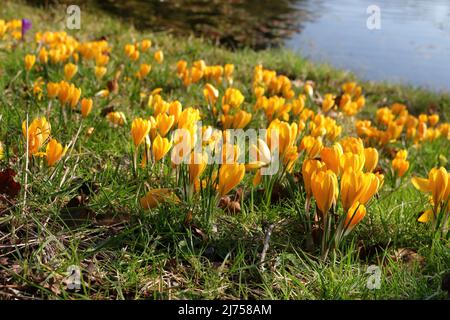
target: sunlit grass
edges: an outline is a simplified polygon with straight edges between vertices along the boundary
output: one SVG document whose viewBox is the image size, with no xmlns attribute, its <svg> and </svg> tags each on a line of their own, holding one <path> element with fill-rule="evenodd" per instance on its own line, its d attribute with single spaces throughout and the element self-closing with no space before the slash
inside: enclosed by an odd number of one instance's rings
<svg viewBox="0 0 450 320">
<path fill-rule="evenodd" d="M 450 271 L 450 252 L 447 239 L 433 240 L 428 226 L 417 222 L 418 215 L 428 207 L 428 198 L 409 183 L 412 174 L 425 177 L 432 167 L 447 166 L 440 156 L 449 157 L 450 140 L 439 139 L 409 148 L 410 171 L 405 178 L 394 181 L 387 155 L 381 157 L 387 179 L 378 196 L 366 205 L 368 214 L 338 249 L 322 260 L 317 249 L 309 251 L 304 191 L 297 186 L 302 182 L 294 182 L 267 206 L 263 195 L 251 187 L 252 176 L 243 180 L 245 201 L 241 201 L 241 213 L 231 214 L 214 207 L 215 220 L 212 227 L 195 216 L 195 226 L 185 224 L 188 211 L 197 203 L 168 203 L 148 211 L 142 210 L 139 200 L 149 187 L 173 187 L 173 181 L 165 180 L 169 167 L 133 171 L 133 144 L 129 129 L 134 118 L 149 116 L 146 104 L 142 107 L 138 88 L 128 90 L 131 94 L 114 96 L 113 100 L 95 98 L 92 112 L 85 120 L 77 110 L 70 113 L 66 122 L 59 112 L 60 106 L 55 99 L 50 107 L 36 100 L 28 87 L 23 59 L 29 51 L 26 43 L 19 43 L 12 53 L 0 46 L 0 110 L 1 116 L 0 141 L 8 147 L 2 167 L 13 165 L 22 184 L 28 179 L 25 204 L 22 197 L 5 212 L 0 213 L 0 240 L 0 257 L 9 259 L 0 269 L 18 285 L 18 298 L 180 299 L 184 298 L 221 299 L 428 299 L 445 298 L 446 294 L 440 287 L 444 275 Z M 175 66 L 179 59 L 190 61 L 204 59 L 209 65 L 230 63 L 235 65 L 234 86 L 243 93 L 249 107 L 256 103 L 251 86 L 255 65 L 260 63 L 294 80 L 313 80 L 317 92 L 335 92 L 344 82 L 356 79 L 353 75 L 322 65 L 315 65 L 284 49 L 273 49 L 257 52 L 248 49 L 232 52 L 203 40 L 137 31 L 128 25 L 99 13 L 83 12 L 82 30 L 68 32 L 82 41 L 105 37 L 113 48 L 107 74 L 99 83 L 90 68 L 80 68 L 73 80 L 82 91 L 84 97 L 94 97 L 124 64 L 125 74 L 131 66 L 123 57 L 123 46 L 135 39 L 151 38 L 154 46 L 164 50 L 164 64 L 152 63 L 151 77 L 142 82 L 146 92 L 160 87 L 167 101 L 178 99 L 185 107 L 204 103 L 202 82 L 185 88 L 176 77 Z M 368 103 L 358 117 L 374 120 L 375 109 L 399 102 L 406 104 L 411 113 L 427 112 L 431 106 L 441 115 L 441 122 L 449 121 L 450 97 L 404 86 L 360 82 Z M 66 155 L 54 167 L 48 167 L 44 158 L 32 157 L 26 171 L 26 146 L 23 141 L 22 122 L 28 117 L 30 123 L 38 115 L 44 115 L 52 122 L 52 136 L 69 148 Z M 59 7 L 46 10 L 26 6 L 18 2 L 8 2 L 0 8 L 0 19 L 27 18 L 33 21 L 33 31 L 63 29 L 65 11 Z M 128 122 L 125 128 L 112 128 L 99 111 L 111 104 L 125 113 Z M 83 269 L 83 287 L 78 293 L 68 290 L 64 283 L 67 269 L 74 264 Z M 368 265 L 381 266 L 382 280 L 380 289 L 370 291 L 366 286 Z M 75 213 L 65 209 L 66 203 L 81 193 L 90 198 Z M 263 263 L 261 257 L 268 227 L 273 228 L 269 249 Z M 49 68 L 49 81 L 62 80 L 62 68 Z M 413 253 L 411 258 L 399 257 L 398 250 L 409 248 Z M 263 116 L 255 115 L 251 124 L 257 127 L 265 121 Z M 354 126 L 353 120 L 345 120 L 344 133 L 351 132 Z M 135 82 L 122 80 L 118 87 L 138 86 Z M 0 297 L 11 298 L 11 292 L 0 288 Z M 92 135 L 86 134 L 89 128 L 95 129 Z M 30 75 L 34 81 L 37 75 L 32 70 Z M 397 142 L 396 149 L 406 147 Z M 303 85 L 294 88 L 300 91 Z"/>
</svg>

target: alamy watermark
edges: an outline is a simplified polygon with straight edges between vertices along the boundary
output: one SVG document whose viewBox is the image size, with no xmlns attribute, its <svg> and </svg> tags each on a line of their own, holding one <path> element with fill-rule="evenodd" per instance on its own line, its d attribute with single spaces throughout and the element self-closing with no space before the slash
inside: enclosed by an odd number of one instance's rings
<svg viewBox="0 0 450 320">
<path fill-rule="evenodd" d="M 371 265 L 366 269 L 366 274 L 370 274 L 370 275 L 367 280 L 366 287 L 366 288 L 370 290 L 379 289 L 381 288 L 381 274 L 382 276 L 381 268 L 375 265 Z"/>
<path fill-rule="evenodd" d="M 69 5 L 66 10 L 67 17 L 66 20 L 66 27 L 71 30 L 80 30 L 81 28 L 81 10 L 79 6 L 75 5 Z"/>
<path fill-rule="evenodd" d="M 375 5 L 370 5 L 369 7 L 368 5 L 366 12 L 369 16 L 366 21 L 366 25 L 369 30 L 380 30 L 381 28 L 381 10 L 379 6 Z"/>
<path fill-rule="evenodd" d="M 67 272 L 67 276 L 65 280 L 66 285 L 68 290 L 79 291 L 81 288 L 81 271 L 79 267 L 74 265 L 72 265 L 68 267 Z"/>
</svg>

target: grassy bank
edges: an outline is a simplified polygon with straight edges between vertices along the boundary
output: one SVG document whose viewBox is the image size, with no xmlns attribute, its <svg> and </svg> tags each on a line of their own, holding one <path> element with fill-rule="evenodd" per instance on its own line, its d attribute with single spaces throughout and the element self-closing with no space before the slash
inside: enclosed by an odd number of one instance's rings
<svg viewBox="0 0 450 320">
<path fill-rule="evenodd" d="M 26 17 L 33 20 L 34 30 L 63 30 L 81 39 L 90 40 L 105 37 L 111 41 L 117 46 L 123 46 L 132 39 L 138 37 L 142 38 L 149 37 L 167 52 L 167 59 L 173 65 L 181 58 L 187 57 L 191 60 L 203 59 L 212 65 L 221 63 L 225 61 L 240 66 L 236 71 L 239 79 L 243 83 L 250 83 L 254 67 L 257 63 L 261 63 L 269 69 L 276 70 L 292 79 L 299 79 L 315 81 L 319 89 L 324 92 L 331 91 L 344 82 L 357 79 L 353 74 L 335 69 L 328 65 L 311 63 L 290 51 L 283 49 L 272 49 L 256 52 L 252 50 L 239 50 L 234 52 L 218 47 L 213 43 L 196 38 L 175 38 L 165 33 L 138 32 L 132 26 L 123 23 L 115 17 L 108 16 L 99 11 L 94 13 L 88 8 L 82 8 L 82 26 L 80 30 L 69 30 L 65 28 L 66 16 L 64 7 L 46 9 L 8 2 L 2 9 L 2 18 L 13 18 L 19 11 L 21 17 Z M 445 116 L 444 121 L 450 117 L 450 96 L 446 94 L 441 94 L 405 85 L 391 85 L 387 83 L 362 82 L 370 107 L 380 107 L 396 102 L 404 103 L 415 113 L 423 112 L 432 107 Z"/>
<path fill-rule="evenodd" d="M 300 188 L 280 195 L 268 207 L 252 192 L 241 200 L 241 212 L 233 214 L 217 209 L 216 231 L 207 231 L 200 218 L 187 219 L 190 204 L 171 204 L 150 210 L 142 210 L 139 200 L 148 187 L 174 187 L 169 165 L 133 173 L 133 148 L 129 133 L 133 117 L 149 117 L 149 110 L 141 102 L 139 93 L 159 88 L 167 101 L 179 100 L 183 106 L 197 106 L 204 111 L 203 82 L 185 89 L 176 75 L 176 63 L 181 59 L 191 62 L 202 58 L 209 65 L 235 64 L 234 84 L 245 96 L 245 108 L 250 111 L 256 101 L 251 89 L 254 67 L 259 64 L 285 75 L 292 81 L 296 94 L 300 93 L 306 80 L 313 81 L 315 91 L 320 93 L 337 92 L 345 82 L 355 80 L 363 87 L 367 105 L 356 117 L 375 121 L 376 109 L 398 102 L 405 104 L 411 114 L 438 112 L 443 123 L 450 118 L 450 96 L 404 86 L 361 82 L 351 74 L 322 65 L 315 65 L 284 49 L 273 49 L 256 52 L 248 49 L 233 52 L 197 38 L 175 38 L 167 34 L 154 34 L 147 31 L 136 31 L 133 27 L 97 12 L 82 11 L 81 30 L 65 30 L 65 7 L 55 7 L 48 10 L 28 6 L 18 1 L 7 1 L 0 9 L 0 19 L 28 18 L 34 24 L 25 41 L 10 48 L 0 41 L 0 138 L 6 149 L 0 168 L 13 168 L 22 187 L 17 198 L 3 202 L 0 211 L 0 298 L 62 298 L 127 299 L 141 298 L 170 299 L 194 298 L 218 299 L 443 299 L 448 294 L 442 286 L 450 271 L 450 252 L 448 239 L 433 240 L 428 226 L 417 222 L 417 216 L 428 207 L 428 198 L 409 183 L 412 176 L 426 176 L 431 168 L 441 165 L 449 167 L 444 158 L 449 156 L 450 142 L 444 138 L 423 142 L 419 147 L 400 139 L 380 151 L 380 164 L 386 173 L 386 181 L 376 198 L 367 206 L 368 214 L 346 240 L 342 248 L 323 261 L 317 251 L 306 249 L 307 234 L 304 228 L 304 196 Z M 82 89 L 82 97 L 94 97 L 120 69 L 125 74 L 118 83 L 120 93 L 109 100 L 95 98 L 93 113 L 85 119 L 76 111 L 64 115 L 57 104 L 50 106 L 46 97 L 37 100 L 30 88 L 39 75 L 54 81 L 62 80 L 62 66 L 26 73 L 24 69 L 24 57 L 36 48 L 31 44 L 35 31 L 64 30 L 81 41 L 105 38 L 112 48 L 108 71 L 103 81 L 97 81 L 89 68 L 81 66 L 73 82 Z M 67 157 L 51 169 L 38 157 L 27 160 L 21 122 L 44 115 L 52 122 L 52 135 L 67 144 L 71 141 Z M 154 47 L 164 50 L 164 64 L 153 63 L 150 78 L 138 86 L 133 80 L 132 65 L 124 58 L 123 49 L 125 44 L 151 38 Z M 410 170 L 402 179 L 393 179 L 389 152 L 409 147 Z M 124 113 L 129 122 L 124 127 L 112 128 L 101 113 L 110 106 Z M 83 284 L 80 291 L 67 289 L 67 270 L 71 265 L 82 268 Z M 381 267 L 381 284 L 378 290 L 369 290 L 366 285 L 369 276 L 366 272 L 369 264 Z M 354 132 L 354 118 L 344 118 L 344 133 Z M 255 115 L 251 125 L 258 127 L 265 120 Z M 248 192 L 252 177 L 248 175 L 242 184 Z M 269 245 L 262 268 L 261 255 L 265 243 Z M 75 210 L 68 210 L 68 202 L 79 201 Z M 269 243 L 265 241 L 269 225 L 273 228 Z M 96 129 L 92 135 L 85 134 L 90 127 Z M 300 162 L 293 172 L 301 172 Z"/>
</svg>

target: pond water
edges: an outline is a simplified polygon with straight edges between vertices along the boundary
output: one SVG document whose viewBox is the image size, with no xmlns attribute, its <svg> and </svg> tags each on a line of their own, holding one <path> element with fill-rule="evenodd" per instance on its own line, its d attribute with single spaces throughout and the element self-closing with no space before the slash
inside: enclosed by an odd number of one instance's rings
<svg viewBox="0 0 450 320">
<path fill-rule="evenodd" d="M 334 66 L 355 72 L 359 77 L 369 80 L 398 82 L 421 86 L 437 91 L 450 91 L 450 0 L 192 0 L 57 0 L 69 3 L 101 10 L 133 22 L 138 28 L 148 28 L 154 30 L 167 30 L 179 34 L 194 33 L 198 35 L 214 39 L 218 43 L 234 48 L 249 46 L 258 49 L 279 45 L 284 45 L 299 52 L 313 61 L 326 62 Z M 380 10 L 380 30 L 368 30 L 367 23 L 369 16 L 366 9 L 371 5 L 377 5 Z M 41 5 L 43 0 L 27 0 Z M 51 2 L 56 0 L 45 0 Z"/>
<path fill-rule="evenodd" d="M 442 90 L 450 92 L 450 0 L 443 0 L 322 0 L 296 3 L 299 10 L 305 10 L 317 13 L 315 19 L 305 22 L 301 31 L 285 42 L 287 46 L 299 51 L 305 56 L 315 61 L 327 62 L 334 66 L 354 71 L 360 77 L 370 80 L 401 82 L 429 88 L 438 91 Z M 380 9 L 380 30 L 368 30 L 366 22 L 370 15 L 366 11 L 368 6 L 376 4 Z"/>
</svg>

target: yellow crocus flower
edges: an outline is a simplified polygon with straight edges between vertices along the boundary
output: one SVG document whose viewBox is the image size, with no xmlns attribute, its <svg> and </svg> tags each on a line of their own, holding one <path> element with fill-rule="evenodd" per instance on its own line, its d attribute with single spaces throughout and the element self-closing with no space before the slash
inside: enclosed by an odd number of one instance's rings
<svg viewBox="0 0 450 320">
<path fill-rule="evenodd" d="M 356 154 L 348 152 L 347 152 L 342 155 L 342 156 L 340 160 L 340 168 L 341 172 L 344 172 L 350 169 L 354 171 L 360 171 L 364 168 L 365 158 L 364 153 L 360 154 Z"/>
<path fill-rule="evenodd" d="M 326 113 L 327 112 L 333 108 L 335 104 L 335 97 L 331 94 L 326 94 L 324 99 L 322 103 L 322 111 Z"/>
<path fill-rule="evenodd" d="M 0 160 L 4 158 L 4 149 L 3 144 L 0 140 Z"/>
<path fill-rule="evenodd" d="M 89 98 L 83 98 L 81 102 L 81 111 L 83 118 L 85 118 L 89 115 L 92 110 L 93 104 L 93 100 Z"/>
<path fill-rule="evenodd" d="M 148 135 L 150 131 L 151 127 L 151 121 L 140 118 L 137 118 L 133 120 L 131 128 L 131 133 L 132 137 L 135 147 L 137 147 L 144 142 L 145 139 Z"/>
<path fill-rule="evenodd" d="M 378 190 L 380 186 L 380 182 L 376 175 L 372 173 L 363 173 L 360 171 L 355 171 L 351 169 L 347 169 L 342 175 L 340 183 L 341 199 L 344 210 L 348 210 L 352 206 L 355 201 L 359 201 L 362 204 L 366 204 L 373 196 Z"/>
<path fill-rule="evenodd" d="M 67 146 L 63 147 L 56 139 L 51 139 L 49 143 L 47 144 L 46 149 L 45 155 L 48 167 L 49 166 L 54 166 L 56 163 L 60 161 L 67 151 Z"/>
<path fill-rule="evenodd" d="M 327 168 L 333 171 L 336 175 L 340 175 L 340 160 L 343 155 L 343 151 L 342 147 L 338 142 L 331 147 L 323 148 L 320 153 L 320 157 L 322 161 L 326 164 Z"/>
<path fill-rule="evenodd" d="M 174 101 L 170 103 L 168 110 L 168 114 L 174 117 L 174 122 L 175 124 L 179 122 L 178 121 L 180 115 L 182 111 L 182 106 L 180 102 L 178 101 Z"/>
<path fill-rule="evenodd" d="M 320 153 L 322 150 L 323 146 L 322 139 L 321 137 L 305 136 L 302 140 L 300 146 L 300 150 L 305 150 L 307 157 L 311 159 L 317 157 Z"/>
<path fill-rule="evenodd" d="M 298 131 L 298 127 L 296 123 L 289 124 L 289 123 L 277 119 L 272 121 L 267 130 L 267 140 L 269 148 L 273 151 L 278 147 L 279 154 L 282 156 L 294 145 L 297 138 Z M 276 135 L 278 136 L 278 139 L 275 139 Z"/>
<path fill-rule="evenodd" d="M 47 85 L 47 95 L 49 99 L 52 99 L 58 96 L 59 92 L 59 83 L 57 83 L 49 82 Z"/>
<path fill-rule="evenodd" d="M 144 53 L 145 52 L 150 48 L 152 44 L 151 40 L 146 39 L 141 41 L 141 49 Z"/>
<path fill-rule="evenodd" d="M 375 169 L 378 163 L 379 157 L 379 155 L 377 149 L 373 148 L 365 148 L 364 150 L 364 154 L 365 158 L 364 167 L 366 171 L 371 172 Z"/>
<path fill-rule="evenodd" d="M 228 193 L 241 182 L 244 177 L 245 173 L 245 164 L 232 163 L 234 164 L 223 164 L 220 169 L 219 172 L 218 193 L 220 197 L 224 196 Z"/>
<path fill-rule="evenodd" d="M 359 138 L 351 137 L 347 137 L 339 141 L 343 149 L 344 153 L 350 152 L 356 154 L 363 154 L 364 152 L 364 146 L 363 141 Z"/>
<path fill-rule="evenodd" d="M 366 209 L 364 205 L 359 203 L 357 200 L 348 210 L 346 216 L 344 223 L 344 227 L 346 231 L 346 233 L 348 233 L 363 219 L 366 214 Z"/>
<path fill-rule="evenodd" d="M 64 70 L 65 80 L 68 81 L 69 81 L 74 77 L 78 70 L 78 66 L 72 63 L 69 63 L 64 66 Z"/>
<path fill-rule="evenodd" d="M 206 168 L 207 166 L 208 161 L 208 157 L 206 153 L 196 153 L 192 152 L 191 157 L 189 165 L 189 180 L 191 184 L 198 180 Z"/>
<path fill-rule="evenodd" d="M 94 71 L 97 81 L 101 80 L 106 73 L 107 72 L 107 68 L 102 66 L 96 66 Z"/>
<path fill-rule="evenodd" d="M 24 60 L 25 62 L 25 67 L 26 71 L 30 71 L 33 67 L 35 63 L 36 59 L 36 57 L 37 56 L 28 54 L 29 55 L 26 55 Z"/>
<path fill-rule="evenodd" d="M 157 50 L 154 55 L 154 59 L 160 64 L 162 63 L 164 59 L 164 55 L 162 50 Z"/>
<path fill-rule="evenodd" d="M 150 73 L 151 69 L 151 65 L 143 63 L 144 64 L 141 64 L 138 72 L 137 73 L 137 77 L 142 80 L 143 79 Z"/>
<path fill-rule="evenodd" d="M 435 215 L 432 209 L 427 209 L 421 214 L 417 221 L 422 223 L 426 223 L 434 221 L 435 217 Z"/>
<path fill-rule="evenodd" d="M 153 141 L 152 147 L 152 151 L 154 158 L 155 162 L 156 162 L 160 160 L 167 154 L 170 149 L 173 143 L 166 138 L 163 138 L 159 135 L 157 135 L 155 139 Z"/>
<path fill-rule="evenodd" d="M 401 150 L 397 152 L 395 158 L 399 159 L 403 159 L 406 160 L 408 155 L 408 151 L 406 150 Z"/>
<path fill-rule="evenodd" d="M 306 94 L 310 97 L 313 97 L 314 90 L 311 84 L 307 83 L 308 84 L 305 84 L 303 89 L 305 93 Z"/>
<path fill-rule="evenodd" d="M 75 87 L 72 83 L 72 85 L 64 81 L 59 82 L 58 98 L 62 106 L 63 104 L 63 106 L 68 102 L 69 102 L 72 96 L 73 91 L 75 88 Z"/>
<path fill-rule="evenodd" d="M 178 77 L 182 77 L 182 76 L 185 72 L 187 68 L 187 62 L 184 60 L 179 60 L 176 65 L 177 71 L 177 73 Z"/>
<path fill-rule="evenodd" d="M 307 198 L 310 198 L 312 194 L 311 184 L 311 180 L 313 173 L 314 173 L 321 170 L 325 170 L 327 169 L 325 163 L 318 160 L 312 159 L 307 159 L 303 162 L 302 167 L 302 175 L 306 192 Z"/>
<path fill-rule="evenodd" d="M 47 64 L 48 60 L 48 52 L 44 46 L 39 52 L 38 56 L 39 60 L 40 63 L 43 64 Z"/>
<path fill-rule="evenodd" d="M 126 122 L 126 118 L 123 112 L 109 112 L 106 117 L 109 122 L 114 126 L 122 126 Z"/>
<path fill-rule="evenodd" d="M 433 114 L 428 117 L 428 122 L 432 127 L 436 126 L 439 121 L 439 115 L 437 114 Z"/>
<path fill-rule="evenodd" d="M 395 158 L 392 162 L 392 166 L 394 170 L 398 177 L 403 177 L 408 170 L 410 165 L 408 161 L 402 158 Z"/>
<path fill-rule="evenodd" d="M 423 192 L 431 193 L 433 201 L 435 207 L 438 207 L 440 204 L 449 200 L 450 192 L 450 175 L 443 166 L 439 168 L 432 168 L 428 175 L 428 179 L 424 178 L 417 177 L 413 177 L 411 181 L 415 188 Z"/>
<path fill-rule="evenodd" d="M 179 116 L 178 121 L 178 128 L 187 128 L 191 126 L 197 121 L 200 119 L 200 113 L 198 109 L 196 109 L 189 107 L 182 111 Z"/>
<path fill-rule="evenodd" d="M 336 203 L 339 193 L 337 176 L 333 171 L 329 170 L 320 170 L 312 174 L 311 181 L 311 189 L 315 199 L 318 208 L 323 215 L 326 215 L 332 206 Z"/>
<path fill-rule="evenodd" d="M 245 98 L 241 92 L 237 89 L 233 88 L 228 88 L 225 92 L 225 93 L 222 99 L 222 105 L 228 105 L 232 108 L 238 108 L 244 102 Z"/>
<path fill-rule="evenodd" d="M 219 96 L 219 91 L 211 84 L 209 83 L 204 86 L 203 93 L 206 100 L 209 105 L 215 105 Z"/>
<path fill-rule="evenodd" d="M 81 89 L 79 88 L 74 87 L 71 91 L 70 100 L 70 104 L 71 108 L 75 108 L 77 105 L 81 96 Z"/>
<path fill-rule="evenodd" d="M 126 44 L 124 50 L 127 56 L 131 57 L 131 56 L 136 50 L 136 49 L 135 45 L 131 44 Z"/>
<path fill-rule="evenodd" d="M 165 137 L 170 130 L 174 124 L 176 118 L 172 115 L 168 115 L 165 113 L 161 113 L 157 115 L 156 120 L 156 124 L 159 134 L 163 137 Z"/>
<path fill-rule="evenodd" d="M 145 196 L 140 199 L 140 204 L 143 209 L 151 209 L 156 207 L 161 204 L 170 202 L 171 203 L 176 203 L 180 202 L 179 198 L 175 194 L 172 189 L 164 188 L 159 189 L 153 189 L 147 192 Z"/>
<path fill-rule="evenodd" d="M 50 124 L 45 117 L 34 119 L 29 125 L 27 129 L 26 124 L 23 120 L 22 127 L 23 135 L 25 139 L 28 139 L 28 153 L 32 155 L 37 154 L 39 150 L 47 140 L 50 136 L 51 128 Z"/>
</svg>

